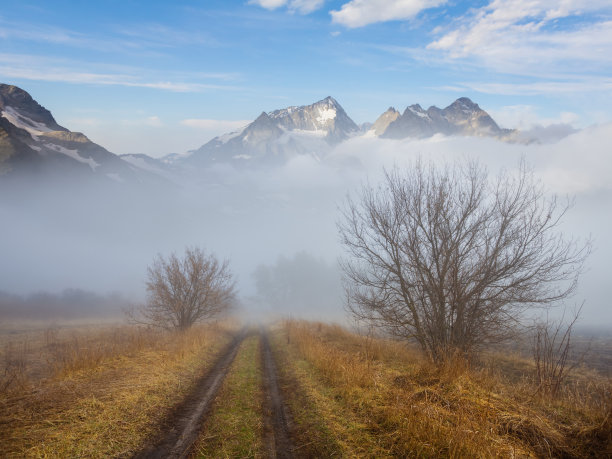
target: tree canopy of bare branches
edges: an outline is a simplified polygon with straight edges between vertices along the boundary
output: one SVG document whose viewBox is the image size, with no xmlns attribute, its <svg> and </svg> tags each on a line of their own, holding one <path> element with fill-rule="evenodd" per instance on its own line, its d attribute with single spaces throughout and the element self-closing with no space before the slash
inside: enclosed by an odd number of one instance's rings
<svg viewBox="0 0 612 459">
<path fill-rule="evenodd" d="M 138 321 L 163 328 L 185 330 L 197 322 L 212 318 L 229 309 L 235 298 L 235 290 L 233 278 L 228 261 L 221 262 L 212 254 L 208 254 L 198 248 L 187 248 L 182 259 L 174 253 L 164 259 L 160 254 L 148 268 L 147 279 L 147 301 L 138 311 Z"/>
<path fill-rule="evenodd" d="M 440 362 L 457 353 L 468 355 L 483 345 L 505 339 L 525 315 L 528 308 L 549 306 L 573 294 L 585 259 L 590 251 L 590 244 L 565 238 L 559 230 L 560 222 L 570 203 L 560 205 L 555 197 L 547 197 L 545 190 L 522 162 L 517 172 L 503 172 L 492 180 L 484 166 L 470 160 L 440 167 L 418 161 L 410 169 L 386 171 L 383 183 L 377 187 L 365 186 L 357 200 L 348 198 L 337 226 L 347 255 L 341 262 L 344 275 L 348 309 L 357 318 L 381 326 L 397 337 L 415 340 L 433 361 Z"/>
</svg>

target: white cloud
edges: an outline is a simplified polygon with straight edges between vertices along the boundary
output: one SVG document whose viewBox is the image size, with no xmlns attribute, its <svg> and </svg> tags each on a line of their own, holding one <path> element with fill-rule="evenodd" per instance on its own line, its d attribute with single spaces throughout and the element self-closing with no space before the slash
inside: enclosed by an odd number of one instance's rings
<svg viewBox="0 0 612 459">
<path fill-rule="evenodd" d="M 428 49 L 442 51 L 452 59 L 473 59 L 482 64 L 497 71 L 535 76 L 543 76 L 557 71 L 568 75 L 574 73 L 588 73 L 595 69 L 608 68 L 612 63 L 612 21 L 601 18 L 594 13 L 612 13 L 612 7 L 609 1 L 566 0 L 562 2 L 554 0 L 494 0 L 488 5 L 472 11 L 452 24 L 440 38 L 429 44 Z"/>
<path fill-rule="evenodd" d="M 516 82 L 504 82 L 496 83 L 477 81 L 456 83 L 453 85 L 446 85 L 434 88 L 446 91 L 463 92 L 470 90 L 487 94 L 502 95 L 522 95 L 522 96 L 547 94 L 554 95 L 572 93 L 591 93 L 608 94 L 612 88 L 612 78 L 584 76 L 573 77 L 571 76 L 564 77 L 561 75 L 547 75 L 543 72 L 542 78 L 535 81 L 515 83 Z"/>
<path fill-rule="evenodd" d="M 292 0 L 289 5 L 289 9 L 297 11 L 302 14 L 308 14 L 320 8 L 323 4 L 325 0 Z"/>
<path fill-rule="evenodd" d="M 514 128 L 519 130 L 519 137 L 527 141 L 532 141 L 535 139 L 542 143 L 554 143 L 578 131 L 575 126 L 579 125 L 581 120 L 578 114 L 571 112 L 562 112 L 554 116 L 541 116 L 538 112 L 538 108 L 531 105 L 514 105 L 512 106 L 506 106 L 496 110 L 490 110 L 490 113 L 500 126 L 508 128 Z"/>
<path fill-rule="evenodd" d="M 343 25 L 350 28 L 355 28 L 378 22 L 410 19 L 416 16 L 420 12 L 426 9 L 436 7 L 446 3 L 446 0 L 353 0 L 344 4 L 339 11 L 331 11 L 332 21 Z"/>
<path fill-rule="evenodd" d="M 251 0 L 247 3 L 260 6 L 266 9 L 272 10 L 284 6 L 287 2 L 287 0 Z"/>
<path fill-rule="evenodd" d="M 200 92 L 210 90 L 236 90 L 241 88 L 232 85 L 199 83 L 184 81 L 172 81 L 164 79 L 149 81 L 144 80 L 139 76 L 150 74 L 149 70 L 134 68 L 122 68 L 120 72 L 87 71 L 88 67 L 95 68 L 100 66 L 96 64 L 91 64 L 84 62 L 75 62 L 63 59 L 53 59 L 42 56 L 9 54 L 0 54 L 0 77 L 8 79 L 21 79 L 79 84 L 109 85 L 157 89 L 175 92 Z M 208 78 L 216 80 L 226 78 L 227 74 L 208 74 Z M 194 74 L 189 76 L 201 82 L 202 74 Z"/>
<path fill-rule="evenodd" d="M 185 119 L 180 122 L 182 125 L 194 128 L 205 130 L 224 131 L 228 131 L 238 129 L 251 122 L 247 120 L 226 120 L 204 119 Z"/>
<path fill-rule="evenodd" d="M 318 9 L 323 5 L 325 0 L 255 0 L 251 0 L 247 3 L 262 7 L 269 10 L 273 10 L 285 6 L 291 11 L 296 11 L 302 14 L 308 14 Z"/>
<path fill-rule="evenodd" d="M 555 117 L 545 117 L 539 115 L 537 107 L 530 105 L 513 105 L 502 107 L 496 110 L 489 110 L 490 115 L 502 126 L 511 128 L 515 128 L 523 130 L 532 128 L 536 126 L 548 127 L 554 125 L 574 125 L 578 123 L 580 119 L 576 113 L 568 112 L 561 112 Z"/>
</svg>

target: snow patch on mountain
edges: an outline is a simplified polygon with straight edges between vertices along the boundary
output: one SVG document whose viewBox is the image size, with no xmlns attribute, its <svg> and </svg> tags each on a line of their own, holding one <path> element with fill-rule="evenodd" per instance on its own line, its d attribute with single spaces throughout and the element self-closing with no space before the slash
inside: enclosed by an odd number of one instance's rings
<svg viewBox="0 0 612 459">
<path fill-rule="evenodd" d="M 81 163 L 88 164 L 93 171 L 101 165 L 92 158 L 84 158 L 79 154 L 78 150 L 68 149 L 62 146 L 50 143 L 45 143 L 44 146 L 50 149 L 63 154 Z"/>
<path fill-rule="evenodd" d="M 53 130 L 43 123 L 37 122 L 22 114 L 14 108 L 10 106 L 5 106 L 3 111 L 1 112 L 1 116 L 7 119 L 13 125 L 28 132 L 35 141 L 39 141 L 38 136 Z"/>
<path fill-rule="evenodd" d="M 428 114 L 419 107 L 421 106 L 409 106 L 408 109 L 414 114 L 424 119 L 425 119 L 429 120 L 430 118 Z"/>
<path fill-rule="evenodd" d="M 322 124 L 326 123 L 327 122 L 336 118 L 337 113 L 335 109 L 333 108 L 320 108 L 319 111 L 319 116 L 317 117 L 317 121 Z"/>
</svg>

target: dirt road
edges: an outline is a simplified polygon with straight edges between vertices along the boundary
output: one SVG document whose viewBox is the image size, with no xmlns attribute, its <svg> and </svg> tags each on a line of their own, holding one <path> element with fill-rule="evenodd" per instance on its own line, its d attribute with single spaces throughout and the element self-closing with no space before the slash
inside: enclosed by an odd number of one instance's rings
<svg viewBox="0 0 612 459">
<path fill-rule="evenodd" d="M 275 362 L 270 347 L 267 332 L 262 329 L 260 334 L 261 338 L 262 358 L 264 370 L 264 374 L 265 404 L 264 408 L 265 424 L 265 432 L 268 452 L 270 457 L 277 458 L 288 459 L 293 457 L 293 447 L 290 439 L 287 413 L 279 390 L 278 379 Z"/>
<path fill-rule="evenodd" d="M 165 435 L 154 445 L 135 455 L 136 458 L 183 458 L 188 457 L 191 448 L 200 433 L 201 427 L 210 410 L 215 397 L 246 335 L 245 329 L 236 336 L 232 342 L 221 354 L 214 365 L 198 383 L 190 395 L 175 409 L 173 414 L 164 422 Z"/>
<path fill-rule="evenodd" d="M 245 329 L 237 335 L 229 346 L 223 350 L 214 365 L 198 383 L 192 392 L 173 412 L 163 423 L 161 428 L 165 433 L 156 443 L 137 454 L 135 458 L 184 458 L 189 456 L 206 420 L 210 413 L 217 393 L 221 387 L 247 333 Z M 264 398 L 263 404 L 264 428 L 264 440 L 268 457 L 282 459 L 294 458 L 289 426 L 290 422 L 280 391 L 276 366 L 266 330 L 262 328 L 260 332 Z"/>
</svg>

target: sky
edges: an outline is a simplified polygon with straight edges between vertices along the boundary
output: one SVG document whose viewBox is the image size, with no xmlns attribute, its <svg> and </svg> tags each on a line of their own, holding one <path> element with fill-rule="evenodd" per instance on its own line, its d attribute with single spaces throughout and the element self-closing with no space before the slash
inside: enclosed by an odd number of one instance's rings
<svg viewBox="0 0 612 459">
<path fill-rule="evenodd" d="M 563 123 L 579 128 L 612 122 L 612 3 L 606 0 L 500 0 L 486 1 L 420 0 L 327 0 L 156 1 L 112 0 L 92 2 L 22 0 L 3 4 L 0 14 L 0 81 L 22 87 L 53 113 L 60 125 L 82 132 L 114 153 L 145 153 L 158 157 L 197 148 L 215 136 L 237 129 L 264 112 L 288 106 L 310 104 L 331 94 L 357 123 L 372 122 L 391 105 L 402 111 L 410 104 L 446 106 L 459 97 L 468 96 L 489 112 L 502 127 L 526 129 Z"/>
</svg>

